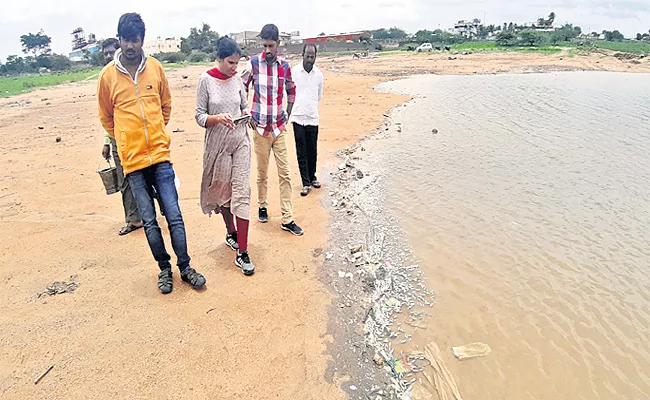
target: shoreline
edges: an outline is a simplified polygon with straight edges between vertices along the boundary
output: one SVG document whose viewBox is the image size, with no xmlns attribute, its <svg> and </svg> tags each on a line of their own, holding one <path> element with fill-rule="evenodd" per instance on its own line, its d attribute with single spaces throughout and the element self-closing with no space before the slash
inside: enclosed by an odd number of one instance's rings
<svg viewBox="0 0 650 400">
<path fill-rule="evenodd" d="M 352 145 L 337 152 L 340 163 L 330 174 L 331 187 L 328 198 L 322 200 L 330 215 L 330 234 L 321 279 L 336 296 L 328 311 L 330 318 L 329 329 L 336 340 L 328 347 L 335 359 L 330 362 L 330 372 L 337 367 L 347 378 L 342 387 L 351 398 L 393 399 L 409 398 L 414 380 L 406 374 L 396 374 L 394 360 L 403 359 L 404 353 L 392 347 L 394 342 L 397 346 L 409 342 L 409 331 L 426 317 L 425 307 L 430 307 L 433 301 L 433 294 L 423 283 L 423 275 L 417 263 L 412 262 L 413 254 L 395 217 L 385 204 L 384 178 L 388 171 L 381 167 L 381 156 L 366 148 L 401 131 L 400 123 L 393 123 L 393 118 L 400 108 L 408 106 L 409 100 L 395 106 L 384 114 L 385 120 L 381 125 Z M 402 313 L 402 309 L 409 311 L 409 317 Z"/>
</svg>

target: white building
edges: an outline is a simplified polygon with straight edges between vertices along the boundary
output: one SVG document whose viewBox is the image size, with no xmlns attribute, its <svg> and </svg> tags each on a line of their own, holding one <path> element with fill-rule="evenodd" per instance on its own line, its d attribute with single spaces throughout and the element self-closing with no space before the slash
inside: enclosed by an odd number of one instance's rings
<svg viewBox="0 0 650 400">
<path fill-rule="evenodd" d="M 145 38 L 145 42 L 143 48 L 146 54 L 152 55 L 158 53 L 168 53 L 179 52 L 181 48 L 181 42 L 174 37 L 162 39 L 160 36 L 155 39 L 150 40 Z"/>
<path fill-rule="evenodd" d="M 237 33 L 231 33 L 229 36 L 236 42 L 241 46 L 257 46 L 261 45 L 261 39 L 257 36 L 261 33 L 257 31 L 244 31 Z"/>
</svg>

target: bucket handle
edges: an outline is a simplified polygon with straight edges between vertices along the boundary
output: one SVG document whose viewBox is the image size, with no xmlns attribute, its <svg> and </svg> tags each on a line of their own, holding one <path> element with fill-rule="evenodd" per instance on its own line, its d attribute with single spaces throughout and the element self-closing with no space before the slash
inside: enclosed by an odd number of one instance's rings
<svg viewBox="0 0 650 400">
<path fill-rule="evenodd" d="M 104 160 L 107 162 L 107 163 L 110 169 L 110 167 L 114 167 L 115 165 L 114 161 L 112 166 L 111 164 L 110 157 L 107 159 Z M 102 162 L 100 161 L 98 164 L 97 171 L 98 171 L 102 170 L 100 168 Z"/>
</svg>

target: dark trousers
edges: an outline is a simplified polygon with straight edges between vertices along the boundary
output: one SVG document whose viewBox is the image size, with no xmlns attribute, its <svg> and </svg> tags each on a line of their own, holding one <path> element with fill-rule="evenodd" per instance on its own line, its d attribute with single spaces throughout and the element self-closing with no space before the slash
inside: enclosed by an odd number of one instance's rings
<svg viewBox="0 0 650 400">
<path fill-rule="evenodd" d="M 311 186 L 312 182 L 316 181 L 317 155 L 318 126 L 307 125 L 305 126 L 298 124 L 294 122 L 293 125 L 298 163 L 303 187 L 304 186 Z"/>
<path fill-rule="evenodd" d="M 118 185 L 122 195 L 122 199 L 125 216 L 125 221 L 127 224 L 132 223 L 137 223 L 141 221 L 136 201 L 131 190 L 127 179 L 125 179 L 124 174 L 115 139 L 111 138 L 112 153 L 117 171 L 118 181 Z"/>
<path fill-rule="evenodd" d="M 171 268 L 170 256 L 166 251 L 161 229 L 156 219 L 156 212 L 154 204 L 154 189 L 158 196 L 159 203 L 164 209 L 167 222 L 171 237 L 172 246 L 177 257 L 177 265 L 182 272 L 189 265 L 190 259 L 187 249 L 186 233 L 182 216 L 178 202 L 178 195 L 175 184 L 175 174 L 171 163 L 164 162 L 128 174 L 127 179 L 137 203 L 144 225 L 145 232 L 150 249 L 161 270 Z"/>
</svg>

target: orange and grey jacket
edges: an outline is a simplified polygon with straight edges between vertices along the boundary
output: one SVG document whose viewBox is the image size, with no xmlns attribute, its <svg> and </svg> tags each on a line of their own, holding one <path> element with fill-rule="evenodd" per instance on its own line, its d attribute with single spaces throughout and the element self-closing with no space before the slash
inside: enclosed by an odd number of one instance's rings
<svg viewBox="0 0 650 400">
<path fill-rule="evenodd" d="M 103 126 L 110 136 L 116 139 L 119 154 L 125 175 L 161 162 L 170 161 L 170 138 L 165 128 L 171 116 L 171 96 L 169 86 L 162 66 L 158 60 L 144 55 L 134 80 L 120 62 L 121 51 L 117 50 L 114 59 L 100 73 L 98 81 L 98 96 L 99 116 Z"/>
</svg>

